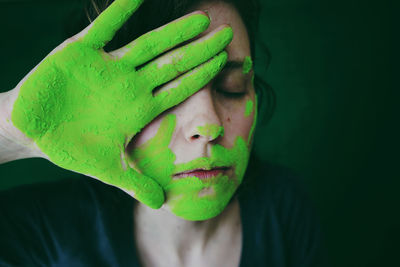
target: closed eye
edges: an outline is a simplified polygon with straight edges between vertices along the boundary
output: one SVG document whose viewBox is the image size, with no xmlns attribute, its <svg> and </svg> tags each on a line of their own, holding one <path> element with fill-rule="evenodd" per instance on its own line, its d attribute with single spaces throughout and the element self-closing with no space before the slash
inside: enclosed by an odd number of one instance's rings
<svg viewBox="0 0 400 267">
<path fill-rule="evenodd" d="M 237 92 L 222 90 L 217 90 L 218 93 L 227 98 L 235 99 L 239 99 L 245 96 L 246 94 L 246 92 Z"/>
</svg>

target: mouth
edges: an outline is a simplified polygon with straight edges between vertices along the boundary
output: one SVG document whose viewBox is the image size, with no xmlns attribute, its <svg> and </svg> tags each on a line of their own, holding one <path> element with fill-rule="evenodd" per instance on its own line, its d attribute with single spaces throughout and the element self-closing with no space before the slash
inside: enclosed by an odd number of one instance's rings
<svg viewBox="0 0 400 267">
<path fill-rule="evenodd" d="M 230 168 L 228 167 L 222 166 L 224 167 L 216 167 L 209 170 L 208 170 L 204 168 L 200 168 L 186 171 L 174 174 L 173 177 L 176 178 L 192 177 L 194 176 L 200 179 L 203 179 L 215 177 L 221 174 L 224 174 Z"/>
</svg>

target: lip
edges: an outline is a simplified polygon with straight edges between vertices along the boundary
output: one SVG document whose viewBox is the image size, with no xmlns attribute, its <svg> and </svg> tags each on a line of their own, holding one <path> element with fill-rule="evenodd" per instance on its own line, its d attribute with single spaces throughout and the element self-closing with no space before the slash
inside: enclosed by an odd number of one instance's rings
<svg viewBox="0 0 400 267">
<path fill-rule="evenodd" d="M 194 176 L 200 179 L 212 178 L 217 176 L 226 172 L 229 168 L 224 166 L 225 167 L 216 167 L 209 170 L 202 168 L 190 170 L 175 174 L 173 175 L 175 179 L 176 178 L 192 177 Z"/>
</svg>

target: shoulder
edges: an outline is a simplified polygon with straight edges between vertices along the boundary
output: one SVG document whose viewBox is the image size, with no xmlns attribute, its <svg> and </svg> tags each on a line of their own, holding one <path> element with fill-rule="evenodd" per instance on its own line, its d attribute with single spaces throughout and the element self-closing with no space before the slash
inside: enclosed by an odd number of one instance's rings
<svg viewBox="0 0 400 267">
<path fill-rule="evenodd" d="M 107 236 L 104 231 L 110 228 L 111 232 L 115 227 L 107 227 L 113 224 L 112 219 L 119 217 L 114 214 L 119 210 L 114 208 L 117 204 L 120 211 L 129 206 L 129 196 L 117 189 L 90 178 L 81 176 L 81 178 L 68 179 L 57 181 L 20 186 L 0 193 L 0 247 L 0 263 L 8 263 L 12 265 L 47 265 L 66 260 L 70 266 L 80 263 L 85 259 L 91 260 L 100 259 L 107 254 L 102 255 L 103 250 L 111 250 L 108 246 Z M 124 217 L 119 216 L 120 221 L 124 223 Z"/>
<path fill-rule="evenodd" d="M 270 258 L 274 258 L 280 255 L 280 259 L 284 259 L 288 266 L 325 266 L 325 250 L 322 243 L 322 236 L 319 217 L 313 202 L 310 198 L 303 181 L 300 176 L 288 168 L 255 159 L 249 165 L 249 169 L 244 182 L 238 199 L 242 202 L 241 208 L 248 210 L 243 212 L 246 216 L 256 218 L 252 219 L 247 218 L 247 225 L 254 227 L 255 235 L 262 235 L 263 250 L 267 250 Z"/>
<path fill-rule="evenodd" d="M 47 211 L 67 213 L 70 211 L 79 212 L 81 208 L 86 209 L 94 204 L 99 205 L 113 201 L 121 200 L 124 194 L 118 189 L 91 178 L 83 176 L 78 178 L 66 179 L 49 182 L 43 182 L 19 186 L 4 191 L 0 191 L 0 206 L 2 211 L 7 211 L 11 213 L 15 211 L 17 212 L 22 210 L 27 211 L 31 209 L 36 209 L 40 208 L 42 212 Z"/>
</svg>

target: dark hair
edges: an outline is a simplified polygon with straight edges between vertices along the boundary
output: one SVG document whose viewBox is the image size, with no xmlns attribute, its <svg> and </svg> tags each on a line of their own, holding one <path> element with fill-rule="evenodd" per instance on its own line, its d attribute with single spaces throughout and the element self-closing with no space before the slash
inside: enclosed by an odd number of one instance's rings
<svg viewBox="0 0 400 267">
<path fill-rule="evenodd" d="M 250 42 L 251 54 L 255 66 L 264 67 L 264 72 L 268 67 L 270 59 L 270 54 L 267 47 L 257 36 L 261 6 L 259 0 L 145 0 L 143 4 L 120 30 L 114 38 L 106 45 L 105 50 L 111 51 L 120 47 L 130 42 L 143 34 L 161 26 L 186 14 L 188 10 L 195 5 L 202 2 L 208 2 L 219 1 L 231 4 L 237 9 L 247 29 Z M 258 112 L 259 116 L 258 121 L 263 123 L 268 122 L 272 115 L 275 108 L 276 97 L 274 92 L 270 86 L 259 75 L 255 74 L 254 84 L 256 93 L 259 99 Z M 86 16 L 91 21 L 105 9 L 113 0 L 90 0 L 86 10 Z M 264 54 L 260 63 L 256 54 L 256 50 Z"/>
</svg>

